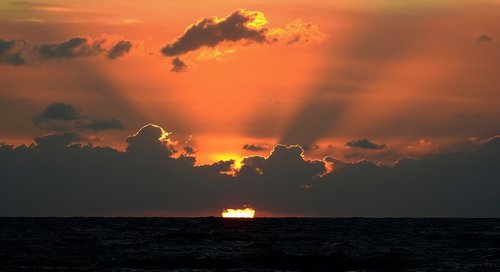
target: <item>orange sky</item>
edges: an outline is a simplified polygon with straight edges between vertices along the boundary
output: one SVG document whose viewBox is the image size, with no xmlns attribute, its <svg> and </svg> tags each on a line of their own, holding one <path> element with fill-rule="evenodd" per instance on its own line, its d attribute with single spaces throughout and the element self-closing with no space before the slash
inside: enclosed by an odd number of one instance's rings
<svg viewBox="0 0 500 272">
<path fill-rule="evenodd" d="M 30 44 L 58 43 L 74 37 L 86 37 L 90 40 L 105 38 L 109 44 L 119 40 L 131 41 L 133 46 L 128 54 L 110 62 L 103 55 L 67 60 L 35 60 L 27 66 L 0 65 L 0 141 L 16 144 L 31 143 L 34 136 L 52 132 L 33 125 L 33 117 L 51 103 L 62 102 L 73 104 L 90 116 L 121 119 L 126 129 L 103 131 L 82 131 L 86 135 L 95 136 L 95 145 L 110 145 L 120 149 L 125 147 L 124 138 L 148 123 L 155 123 L 171 133 L 179 151 L 187 143 L 195 149 L 198 163 L 208 163 L 219 159 L 239 158 L 253 154 L 266 155 L 276 143 L 297 144 L 307 147 L 306 156 L 319 159 L 328 155 L 349 160 L 364 158 L 390 163 L 404 155 L 419 156 L 441 152 L 475 138 L 486 138 L 500 133 L 500 79 L 498 75 L 500 59 L 498 31 L 500 8 L 498 1 L 336 1 L 163 1 L 142 1 L 122 3 L 109 1 L 56 1 L 8 2 L 0 4 L 0 40 L 23 40 Z M 239 8 L 263 13 L 267 19 L 266 27 L 301 36 L 300 42 L 292 43 L 286 35 L 277 42 L 261 43 L 242 40 L 201 47 L 179 56 L 187 64 L 187 69 L 179 73 L 170 72 L 173 57 L 163 56 L 161 49 L 183 35 L 188 26 L 213 15 L 223 19 Z M 384 147 L 372 149 L 346 147 L 347 142 L 364 139 Z M 298 19 L 318 31 L 312 33 L 287 25 Z M 249 151 L 242 148 L 245 144 L 266 146 L 263 151 Z"/>
</svg>

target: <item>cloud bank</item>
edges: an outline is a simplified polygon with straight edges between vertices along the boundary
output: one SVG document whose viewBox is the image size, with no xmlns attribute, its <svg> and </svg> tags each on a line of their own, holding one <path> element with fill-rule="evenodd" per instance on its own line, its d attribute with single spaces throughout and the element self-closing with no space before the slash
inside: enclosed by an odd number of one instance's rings
<svg viewBox="0 0 500 272">
<path fill-rule="evenodd" d="M 305 158 L 303 149 L 299 146 L 276 145 L 267 157 L 253 156 L 243 159 L 241 168 L 234 170 L 234 160 L 222 161 L 209 165 L 197 166 L 195 156 L 175 153 L 171 147 L 170 134 L 157 125 L 148 124 L 126 139 L 127 147 L 124 152 L 107 147 L 95 147 L 84 143 L 88 140 L 70 132 L 37 137 L 33 145 L 16 147 L 4 144 L 0 146 L 0 216 L 121 215 L 138 215 L 156 210 L 163 215 L 218 215 L 221 209 L 246 204 L 252 205 L 256 210 L 273 214 L 320 216 L 454 216 L 495 217 L 500 216 L 500 204 L 497 199 L 500 192 L 500 136 L 479 142 L 473 150 L 455 152 L 422 159 L 403 158 L 391 166 L 364 161 L 349 163 L 330 157 L 320 160 L 309 160 Z"/>
</svg>

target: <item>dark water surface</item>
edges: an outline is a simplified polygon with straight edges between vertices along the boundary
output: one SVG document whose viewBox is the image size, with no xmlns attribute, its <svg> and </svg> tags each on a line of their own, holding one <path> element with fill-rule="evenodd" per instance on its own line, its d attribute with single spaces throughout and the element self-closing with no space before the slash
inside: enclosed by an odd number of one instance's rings
<svg viewBox="0 0 500 272">
<path fill-rule="evenodd" d="M 242 220 L 214 218 L 0 218 L 0 271 L 252 271 L 500 271 L 500 219 L 375 219 L 353 218 L 325 219 L 299 218 L 261 218 Z"/>
</svg>

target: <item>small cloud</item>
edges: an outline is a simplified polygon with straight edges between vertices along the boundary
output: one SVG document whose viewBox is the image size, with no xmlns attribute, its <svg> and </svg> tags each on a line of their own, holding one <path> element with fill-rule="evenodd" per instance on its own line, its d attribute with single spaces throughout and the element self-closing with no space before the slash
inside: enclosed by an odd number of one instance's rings
<svg viewBox="0 0 500 272">
<path fill-rule="evenodd" d="M 319 30 L 318 26 L 310 22 L 305 22 L 300 19 L 296 19 L 296 20 L 288 24 L 283 28 L 273 28 L 268 31 L 267 35 L 267 39 L 273 42 L 277 42 L 281 41 L 289 45 L 296 44 L 300 44 L 312 42 L 320 42 L 326 39 L 327 35 L 323 33 Z"/>
<path fill-rule="evenodd" d="M 487 34 L 482 34 L 484 35 L 480 35 L 476 40 L 477 43 L 491 42 L 493 41 L 493 37 L 491 35 Z"/>
<path fill-rule="evenodd" d="M 0 39 L 0 63 L 2 64 L 14 66 L 18 66 L 26 64 L 27 62 L 21 54 L 21 49 L 25 43 L 23 40 L 8 40 L 8 41 Z"/>
<path fill-rule="evenodd" d="M 102 47 L 104 40 L 97 40 L 92 42 L 85 38 L 79 37 L 75 37 L 61 43 L 57 43 L 37 45 L 34 48 L 38 55 L 43 59 L 72 59 L 78 57 L 82 57 L 93 56 L 104 51 Z"/>
<path fill-rule="evenodd" d="M 81 109 L 76 106 L 71 104 L 60 102 L 56 102 L 49 105 L 41 112 L 37 114 L 34 118 L 35 124 L 41 121 L 48 121 L 53 120 L 64 121 L 68 121 L 77 120 L 82 118 Z"/>
<path fill-rule="evenodd" d="M 197 152 L 193 147 L 189 146 L 186 146 L 183 148 L 186 154 L 195 154 Z"/>
<path fill-rule="evenodd" d="M 243 147 L 244 150 L 251 151 L 265 151 L 270 149 L 270 146 L 266 144 L 245 144 Z"/>
<path fill-rule="evenodd" d="M 185 63 L 178 57 L 177 57 L 172 60 L 172 64 L 173 66 L 171 70 L 173 72 L 181 72 L 185 71 L 187 67 Z"/>
<path fill-rule="evenodd" d="M 23 40 L 6 40 L 0 39 L 0 64 L 6 65 L 17 66 L 36 63 L 53 59 L 62 60 L 66 60 L 84 57 L 89 57 L 106 54 L 107 58 L 111 60 L 121 57 L 128 53 L 132 47 L 132 42 L 123 40 L 107 45 L 105 38 L 92 40 L 84 37 L 74 37 L 66 41 L 58 43 L 51 43 L 30 45 Z"/>
<path fill-rule="evenodd" d="M 366 139 L 361 139 L 359 140 L 354 140 L 346 143 L 346 146 L 349 147 L 354 148 L 369 149 L 374 150 L 386 148 L 386 145 L 384 144 L 376 144 Z"/>
<path fill-rule="evenodd" d="M 108 58 L 112 60 L 123 56 L 129 52 L 132 47 L 132 43 L 129 41 L 119 41 L 110 49 L 107 55 Z"/>
<path fill-rule="evenodd" d="M 305 152 L 313 151 L 319 149 L 320 147 L 319 145 L 315 144 L 311 144 L 309 145 L 303 145 L 302 147 Z"/>
<path fill-rule="evenodd" d="M 51 131 L 69 131 L 76 130 L 80 131 L 87 130 L 97 131 L 106 130 L 121 130 L 125 128 L 121 120 L 114 118 L 99 118 L 89 117 L 83 114 L 80 108 L 72 104 L 61 102 L 56 102 L 49 105 L 43 110 L 33 117 L 33 123 L 40 128 Z"/>
</svg>

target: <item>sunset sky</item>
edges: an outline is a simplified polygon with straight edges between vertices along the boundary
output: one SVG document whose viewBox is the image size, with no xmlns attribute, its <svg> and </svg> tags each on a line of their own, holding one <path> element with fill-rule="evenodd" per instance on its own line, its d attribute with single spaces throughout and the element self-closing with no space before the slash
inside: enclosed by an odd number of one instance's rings
<svg viewBox="0 0 500 272">
<path fill-rule="evenodd" d="M 269 158 L 277 144 L 300 146 L 302 162 L 321 162 L 325 170 L 307 178 L 316 178 L 341 167 L 334 165 L 356 164 L 364 160 L 380 165 L 391 166 L 403 157 L 421 160 L 428 160 L 458 151 L 469 151 L 491 141 L 500 131 L 500 0 L 459 1 L 375 0 L 351 1 L 310 0 L 193 1 L 32 0 L 34 1 L 0 1 L 0 141 L 4 147 L 39 146 L 49 136 L 64 136 L 68 144 L 109 147 L 126 154 L 140 134 L 140 129 L 147 125 L 166 147 L 171 158 L 193 158 L 195 169 L 222 161 L 234 161 L 225 175 L 235 177 L 247 158 Z M 108 210 L 100 214 L 146 214 L 148 210 L 170 210 L 164 214 L 206 215 L 217 208 L 166 209 L 152 205 L 145 208 Z M 316 212 L 315 208 L 287 209 L 279 204 L 262 201 L 269 215 L 338 215 L 333 212 Z M 231 199 L 234 205 L 252 204 L 257 207 L 262 195 L 247 197 L 245 204 Z M 339 214 L 345 215 L 388 214 L 352 209 Z M 32 214 L 26 209 L 3 210 L 5 214 Z M 87 214 L 76 209 L 53 214 Z M 19 179 L 15 171 L 8 176 L 13 181 Z M 52 214 L 48 207 L 42 214 Z M 299 186 L 310 189 L 306 182 Z"/>
</svg>

